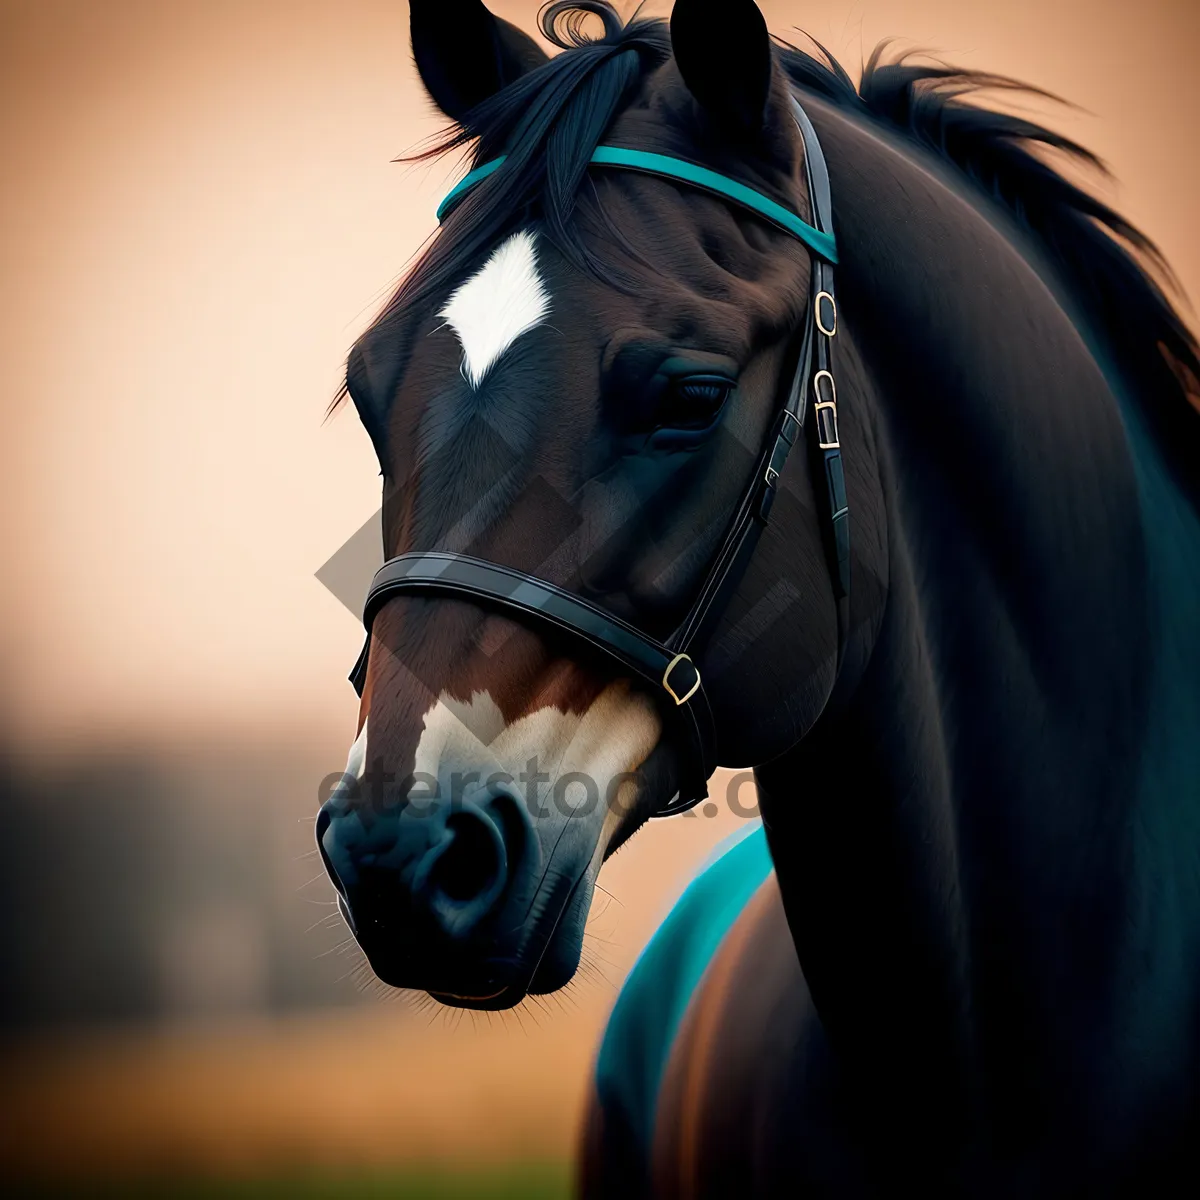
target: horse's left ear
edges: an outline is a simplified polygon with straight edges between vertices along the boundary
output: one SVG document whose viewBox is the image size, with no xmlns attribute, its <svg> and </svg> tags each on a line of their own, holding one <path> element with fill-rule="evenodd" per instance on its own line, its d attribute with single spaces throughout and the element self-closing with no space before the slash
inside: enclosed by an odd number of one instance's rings
<svg viewBox="0 0 1200 1200">
<path fill-rule="evenodd" d="M 470 110 L 530 70 L 546 62 L 549 58 L 534 40 L 517 27 L 492 15 L 480 0 L 410 0 L 411 41 L 416 66 L 428 93 L 443 113 L 459 123 Z"/>
<path fill-rule="evenodd" d="M 773 64 L 769 34 L 763 17 L 753 0 L 675 0 L 670 25 L 674 56 L 679 70 L 690 92 L 714 121 L 733 133 L 755 133 L 762 127 L 771 81 Z"/>
</svg>

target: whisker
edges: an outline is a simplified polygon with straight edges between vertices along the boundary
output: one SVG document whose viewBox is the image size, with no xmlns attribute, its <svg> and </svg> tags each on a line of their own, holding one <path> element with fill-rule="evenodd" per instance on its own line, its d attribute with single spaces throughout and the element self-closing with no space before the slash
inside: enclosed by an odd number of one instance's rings
<svg viewBox="0 0 1200 1200">
<path fill-rule="evenodd" d="M 343 974 L 335 980 L 335 984 L 339 984 L 348 978 L 354 976 L 363 969 L 367 965 L 365 959 L 355 964 Z"/>
<path fill-rule="evenodd" d="M 529 1003 L 533 998 L 527 995 L 519 1007 L 524 1008 L 526 1014 L 532 1022 L 535 1029 L 541 1030 L 541 1009 Z"/>
<path fill-rule="evenodd" d="M 314 961 L 331 955 L 342 950 L 349 944 L 354 944 L 355 940 L 352 934 L 330 947 L 314 956 Z"/>
<path fill-rule="evenodd" d="M 519 1004 L 509 1010 L 524 1035 L 528 1038 L 528 1032 L 525 1027 L 520 1015 L 520 1011 L 521 1005 Z"/>
<path fill-rule="evenodd" d="M 308 934 L 321 927 L 328 927 L 335 923 L 340 917 L 340 913 L 332 912 L 325 915 L 307 927 L 304 934 Z"/>
<path fill-rule="evenodd" d="M 593 886 L 595 890 L 600 892 L 614 902 L 621 908 L 625 907 L 621 900 L 597 882 Z"/>
</svg>

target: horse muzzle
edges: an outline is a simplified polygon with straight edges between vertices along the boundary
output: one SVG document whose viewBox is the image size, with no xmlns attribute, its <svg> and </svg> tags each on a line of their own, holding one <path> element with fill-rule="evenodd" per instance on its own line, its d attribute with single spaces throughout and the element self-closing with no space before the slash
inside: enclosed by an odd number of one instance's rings
<svg viewBox="0 0 1200 1200">
<path fill-rule="evenodd" d="M 532 968 L 522 969 L 526 918 L 541 880 L 541 854 L 523 798 L 510 785 L 491 783 L 440 799 L 405 798 L 380 805 L 350 803 L 336 792 L 317 814 L 316 837 L 322 859 L 338 894 L 339 907 L 377 977 L 391 986 L 423 990 L 451 998 L 451 1002 L 494 1001 L 514 987 L 523 996 Z"/>
</svg>

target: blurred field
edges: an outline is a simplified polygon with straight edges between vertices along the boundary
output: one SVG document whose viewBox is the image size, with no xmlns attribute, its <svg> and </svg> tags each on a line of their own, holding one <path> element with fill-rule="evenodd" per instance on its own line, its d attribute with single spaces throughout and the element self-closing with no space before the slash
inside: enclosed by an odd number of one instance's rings
<svg viewBox="0 0 1200 1200">
<path fill-rule="evenodd" d="M 312 858 L 312 816 L 318 782 L 342 753 L 338 729 L 310 729 L 303 737 L 248 740 L 229 735 L 139 745 L 102 743 L 35 756 L 0 755 L 0 819 L 19 852 L 0 876 L 0 905 L 20 917 L 0 927 L 0 1188 L 32 1195 L 259 1195 L 535 1196 L 564 1194 L 594 1056 L 607 1012 L 634 957 L 716 838 L 738 826 L 729 810 L 652 825 L 608 865 L 585 939 L 584 965 L 569 989 L 505 1014 L 472 1014 L 388 990 L 360 976 L 360 956 L 331 906 L 332 891 Z"/>
<path fill-rule="evenodd" d="M 334 1170 L 385 1170 L 399 1162 L 433 1163 L 460 1169 L 509 1162 L 562 1161 L 572 1148 L 603 1007 L 595 1003 L 560 1014 L 468 1018 L 442 1009 L 428 1016 L 385 1004 L 369 1010 L 144 1033 L 71 1036 L 29 1042 L 8 1055 L 0 1114 L 0 1155 L 10 1177 L 43 1174 L 97 1178 L 178 1175 L 249 1177 L 286 1165 L 289 1175 Z"/>
<path fill-rule="evenodd" d="M 484 1171 L 464 1172 L 410 1169 L 400 1173 L 292 1176 L 202 1181 L 165 1177 L 106 1184 L 77 1184 L 25 1185 L 7 1193 L 28 1200 L 151 1200 L 216 1200 L 342 1200 L 549 1200 L 571 1195 L 569 1166 L 532 1164 L 525 1166 L 503 1166 Z"/>
<path fill-rule="evenodd" d="M 76 1184 L 28 1185 L 8 1194 L 31 1200 L 161 1200 L 216 1200 L 348 1200 L 553 1200 L 570 1195 L 570 1173 L 568 1165 L 531 1164 L 524 1166 L 503 1166 L 481 1171 L 454 1172 L 443 1169 L 409 1169 L 401 1173 L 310 1175 L 200 1181 L 169 1176 L 104 1185 Z"/>
</svg>

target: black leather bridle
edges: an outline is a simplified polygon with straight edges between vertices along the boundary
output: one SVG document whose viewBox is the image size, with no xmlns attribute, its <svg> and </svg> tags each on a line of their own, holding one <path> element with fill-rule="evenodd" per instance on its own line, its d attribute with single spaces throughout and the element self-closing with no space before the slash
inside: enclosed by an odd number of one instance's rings
<svg viewBox="0 0 1200 1200">
<path fill-rule="evenodd" d="M 804 327 L 795 371 L 751 480 L 744 491 L 721 546 L 684 620 L 668 638 L 660 642 L 603 608 L 532 575 L 466 555 L 437 552 L 409 552 L 390 559 L 376 572 L 364 605 L 366 643 L 349 677 L 360 697 L 365 681 L 373 620 L 385 602 L 401 594 L 456 596 L 574 636 L 665 694 L 684 742 L 679 793 L 656 816 L 675 815 L 707 797 L 707 780 L 716 768 L 716 733 L 712 712 L 693 654 L 698 652 L 743 574 L 770 513 L 785 462 L 804 428 L 810 389 L 814 406 L 808 440 L 814 473 L 825 482 L 816 489 L 837 611 L 837 665 L 840 670 L 848 635 L 849 563 L 849 517 L 837 423 L 836 390 L 830 355 L 838 321 L 832 270 L 835 258 L 828 172 L 815 130 L 794 97 L 790 108 L 802 135 L 813 227 L 752 190 L 685 161 L 601 146 L 593 162 L 667 176 L 719 194 L 759 213 L 802 239 L 813 251 L 809 317 Z M 447 204 L 497 166 L 499 160 L 475 171 L 447 198 Z"/>
</svg>

